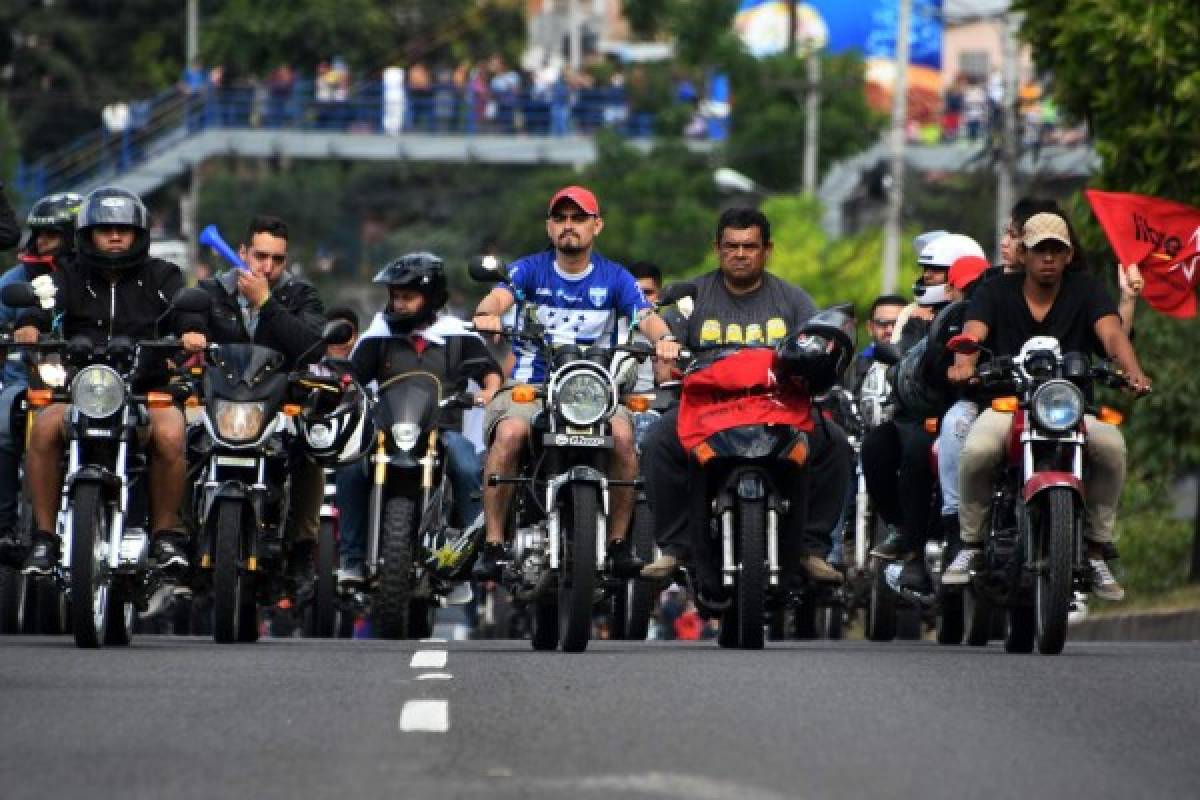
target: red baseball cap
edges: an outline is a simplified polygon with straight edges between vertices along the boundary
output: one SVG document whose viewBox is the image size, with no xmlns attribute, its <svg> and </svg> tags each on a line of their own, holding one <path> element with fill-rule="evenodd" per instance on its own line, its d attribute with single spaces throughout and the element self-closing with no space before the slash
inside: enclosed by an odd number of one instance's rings
<svg viewBox="0 0 1200 800">
<path fill-rule="evenodd" d="M 564 200 L 570 200 L 586 213 L 599 216 L 599 204 L 594 194 L 584 187 L 572 185 L 563 188 L 554 194 L 549 203 L 548 212 L 552 212 L 559 203 Z"/>
<path fill-rule="evenodd" d="M 986 259 L 973 255 L 968 255 L 957 258 L 952 264 L 948 272 L 947 281 L 957 289 L 962 291 L 979 278 L 990 266 Z"/>
</svg>

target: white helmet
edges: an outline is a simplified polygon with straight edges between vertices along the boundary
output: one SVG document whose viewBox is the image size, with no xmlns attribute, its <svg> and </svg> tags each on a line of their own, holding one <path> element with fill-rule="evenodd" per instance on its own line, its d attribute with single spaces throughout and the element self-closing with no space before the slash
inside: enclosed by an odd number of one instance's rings
<svg viewBox="0 0 1200 800">
<path fill-rule="evenodd" d="M 986 259 L 986 254 L 980 245 L 972 238 L 962 234 L 949 233 L 938 237 L 929 242 L 919 254 L 918 263 L 924 268 L 930 268 L 948 271 L 951 265 L 959 258 L 965 256 L 977 256 Z"/>
</svg>

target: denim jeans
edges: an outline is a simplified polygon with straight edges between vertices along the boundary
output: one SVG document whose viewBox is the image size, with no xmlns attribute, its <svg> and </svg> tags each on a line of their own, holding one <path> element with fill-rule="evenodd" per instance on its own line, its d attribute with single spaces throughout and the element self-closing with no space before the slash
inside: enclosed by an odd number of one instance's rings
<svg viewBox="0 0 1200 800">
<path fill-rule="evenodd" d="M 6 418 L 0 421 L 0 535 L 15 528 L 18 521 L 18 500 L 20 488 L 20 463 L 19 454 L 20 448 L 13 437 L 11 413 L 16 396 L 25 389 L 25 385 L 13 385 L 5 388 L 0 395 L 0 412 L 5 414 Z"/>
<path fill-rule="evenodd" d="M 365 552 L 371 485 L 369 456 L 358 462 L 340 467 L 336 475 L 336 495 L 339 512 L 340 556 L 343 564 L 347 566 L 363 562 Z M 480 501 L 473 496 L 480 491 L 482 468 L 480 458 L 470 440 L 457 431 L 441 431 L 441 438 L 445 449 L 447 474 L 454 496 L 454 506 L 450 520 L 461 529 L 474 522 L 480 511 Z"/>
<path fill-rule="evenodd" d="M 979 415 L 979 405 L 971 400 L 958 400 L 944 415 L 938 437 L 938 456 L 939 478 L 942 495 L 942 515 L 958 515 L 959 505 L 959 474 L 962 449 L 972 424 Z"/>
</svg>

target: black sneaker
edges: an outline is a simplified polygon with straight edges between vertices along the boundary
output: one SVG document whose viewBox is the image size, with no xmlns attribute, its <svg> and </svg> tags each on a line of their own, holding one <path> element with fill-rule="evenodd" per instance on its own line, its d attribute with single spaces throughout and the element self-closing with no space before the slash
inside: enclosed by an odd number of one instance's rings
<svg viewBox="0 0 1200 800">
<path fill-rule="evenodd" d="M 885 541 L 871 550 L 869 555 L 886 560 L 894 560 L 906 557 L 910 554 L 912 549 L 906 537 L 902 533 L 894 532 L 889 535 Z"/>
<path fill-rule="evenodd" d="M 305 579 L 311 571 L 312 556 L 315 541 L 306 539 L 293 542 L 290 551 L 288 559 L 288 570 L 290 577 L 297 581 Z"/>
<path fill-rule="evenodd" d="M 606 550 L 606 562 L 605 567 L 607 572 L 614 577 L 621 579 L 637 578 L 646 564 L 634 554 L 628 540 L 615 540 L 608 542 Z"/>
<path fill-rule="evenodd" d="M 32 538 L 33 544 L 25 560 L 22 571 L 28 575 L 47 575 L 51 574 L 59 558 L 59 540 L 57 535 L 46 531 L 35 531 Z"/>
<path fill-rule="evenodd" d="M 190 565 L 186 554 L 188 541 L 187 535 L 179 531 L 167 529 L 155 532 L 153 539 L 153 556 L 158 567 L 162 572 L 178 574 L 187 570 Z"/>
<path fill-rule="evenodd" d="M 500 581 L 503 575 L 503 567 L 510 559 L 505 545 L 486 541 L 480 550 L 476 561 L 472 569 L 472 577 L 477 581 Z"/>
</svg>

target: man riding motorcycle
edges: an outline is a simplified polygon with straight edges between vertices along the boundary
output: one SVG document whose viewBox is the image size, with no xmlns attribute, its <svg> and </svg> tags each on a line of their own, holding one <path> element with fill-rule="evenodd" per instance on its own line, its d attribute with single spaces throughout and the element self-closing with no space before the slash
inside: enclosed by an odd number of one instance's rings
<svg viewBox="0 0 1200 800">
<path fill-rule="evenodd" d="M 289 231 L 285 221 L 272 216 L 258 214 L 251 221 L 238 255 L 249 269 L 231 268 L 221 275 L 200 281 L 198 286 L 212 297 L 212 308 L 205 323 L 206 341 L 218 344 L 249 343 L 269 348 L 286 356 L 285 368 L 292 370 L 303 365 L 297 361 L 307 353 L 310 360 L 317 360 L 322 352 L 317 348 L 325 321 L 323 304 L 316 287 L 287 271 Z M 324 473 L 321 467 L 302 455 L 292 461 L 292 503 L 294 527 L 290 564 L 298 569 L 307 564 L 318 533 L 320 506 L 323 499 Z"/>
<path fill-rule="evenodd" d="M 364 386 L 373 382 L 382 384 L 394 376 L 417 371 L 431 373 L 441 380 L 447 395 L 464 391 L 470 378 L 482 387 L 476 396 L 477 405 L 486 405 L 503 383 L 499 367 L 492 358 L 480 336 L 465 329 L 456 318 L 438 315 L 448 298 L 444 260 L 429 252 L 417 252 L 398 257 L 378 272 L 373 281 L 387 288 L 385 309 L 376 316 L 350 357 L 356 379 Z M 337 495 L 341 528 L 339 583 L 362 583 L 371 481 L 366 457 L 360 462 L 339 468 L 337 476 Z M 461 414 L 448 409 L 442 412 L 440 438 L 444 446 L 455 502 L 454 523 L 463 530 L 478 518 L 481 463 L 473 444 L 461 433 Z"/>
<path fill-rule="evenodd" d="M 1104 352 L 1123 370 L 1130 388 L 1138 394 L 1149 392 L 1151 384 L 1140 365 L 1113 302 L 1100 283 L 1084 272 L 1066 270 L 1074 252 L 1067 222 L 1060 214 L 1043 212 L 1027 219 L 1018 251 L 1025 273 L 1000 276 L 980 286 L 968 310 L 964 334 L 982 343 L 995 357 L 1016 355 L 1031 337 L 1041 335 L 1057 338 L 1063 352 Z M 980 554 L 988 514 L 994 469 L 1004 455 L 1014 417 L 988 408 L 984 410 L 971 428 L 961 453 L 959 518 L 962 549 L 943 575 L 943 585 L 966 585 Z M 1125 477 L 1125 444 L 1119 429 L 1087 414 L 1085 500 L 1090 526 L 1086 528 L 1087 560 L 1093 574 L 1093 592 L 1100 598 L 1118 600 L 1125 594 L 1106 564 L 1106 554 L 1113 541 L 1116 507 Z M 966 382 L 974 375 L 978 354 L 958 355 L 948 373 L 951 382 Z"/>
<path fill-rule="evenodd" d="M 0 276 L 0 290 L 12 283 L 39 281 L 38 286 L 52 285 L 51 275 L 70 259 L 74 253 L 76 219 L 83 197 L 74 193 L 59 193 L 46 196 L 32 205 L 27 220 L 27 229 L 18 257 L 19 263 Z M 20 566 L 24 556 L 22 544 L 17 535 L 17 513 L 19 482 L 19 449 L 13 437 L 11 410 L 27 383 L 25 367 L 17 353 L 12 353 L 4 365 L 0 409 L 4 421 L 0 428 L 0 562 Z M 18 310 L 0 305 L 0 326 L 6 328 L 16 321 Z"/>
<path fill-rule="evenodd" d="M 179 266 L 148 256 L 150 239 L 147 211 L 138 196 L 118 187 L 103 187 L 88 194 L 80 208 L 76 236 L 77 258 L 54 274 L 54 309 L 28 309 L 19 316 L 17 335 L 28 342 L 51 327 L 52 316 L 58 316 L 64 340 L 83 335 L 99 346 L 120 335 L 136 341 L 154 338 L 176 292 L 184 286 Z M 179 570 L 187 566 L 186 552 L 187 536 L 177 516 L 185 489 L 184 416 L 176 406 L 164 408 L 150 408 L 146 432 L 152 466 L 149 472 L 151 521 L 154 557 L 160 570 Z M 61 460 L 65 441 L 64 422 L 67 405 L 53 404 L 37 414 L 26 457 L 34 515 L 34 542 L 24 567 L 28 573 L 50 573 L 58 557 L 59 543 L 54 524 L 62 484 Z M 191 352 L 203 349 L 203 337 L 195 333 L 201 327 L 183 314 L 164 319 L 163 329 L 182 334 L 182 346 Z M 166 376 L 149 376 L 152 382 Z"/>
<path fill-rule="evenodd" d="M 538 321 L 551 339 L 587 345 L 598 342 L 606 333 L 615 344 L 617 317 L 632 318 L 655 347 L 657 358 L 674 359 L 680 350 L 666 323 L 653 311 L 631 275 L 622 266 L 593 251 L 594 242 L 604 226 L 596 196 L 584 187 L 568 186 L 555 193 L 548 206 L 546 229 L 552 248 L 517 260 L 508 268 L 513 287 L 538 308 Z M 512 476 L 531 433 L 531 422 L 544 403 L 515 403 L 507 389 L 501 389 L 489 404 L 484 437 L 490 441 L 485 473 Z M 501 577 L 501 562 L 508 560 L 504 545 L 505 519 L 514 492 L 511 483 L 484 487 L 486 541 L 475 569 L 476 579 L 495 580 Z M 607 551 L 610 570 L 620 575 L 636 574 L 643 564 L 632 555 L 627 538 L 634 501 L 633 490 L 627 486 L 612 486 Z M 634 481 L 638 470 L 630 411 L 619 405 L 611 421 L 614 444 L 609 477 L 615 480 Z M 478 305 L 473 322 L 479 331 L 502 332 L 501 317 L 518 301 L 511 288 L 502 284 L 493 289 Z M 536 384 L 543 380 L 547 367 L 540 352 L 526 342 L 514 341 L 516 362 L 512 379 Z"/>
<path fill-rule="evenodd" d="M 679 320 L 676 334 L 684 348 L 697 349 L 720 345 L 758 344 L 774 346 L 796 334 L 816 310 L 808 294 L 765 271 L 772 248 L 769 219 L 756 209 L 736 208 L 725 211 L 718 221 L 714 243 L 720 268 L 697 279 L 691 315 Z M 850 475 L 849 448 L 842 431 L 824 419 L 809 434 L 809 460 L 806 468 L 811 476 L 805 529 L 781 538 L 783 565 L 792 570 L 803 569 L 815 580 L 836 583 L 843 577 L 824 560 L 830 549 L 830 535 L 839 518 Z M 671 409 L 648 430 L 643 445 L 643 468 L 661 556 L 641 572 L 644 578 L 667 579 L 688 559 L 696 533 L 688 530 L 688 519 L 680 510 L 689 507 L 688 460 L 677 431 L 679 409 Z M 660 380 L 669 377 L 670 366 L 659 364 Z"/>
</svg>

